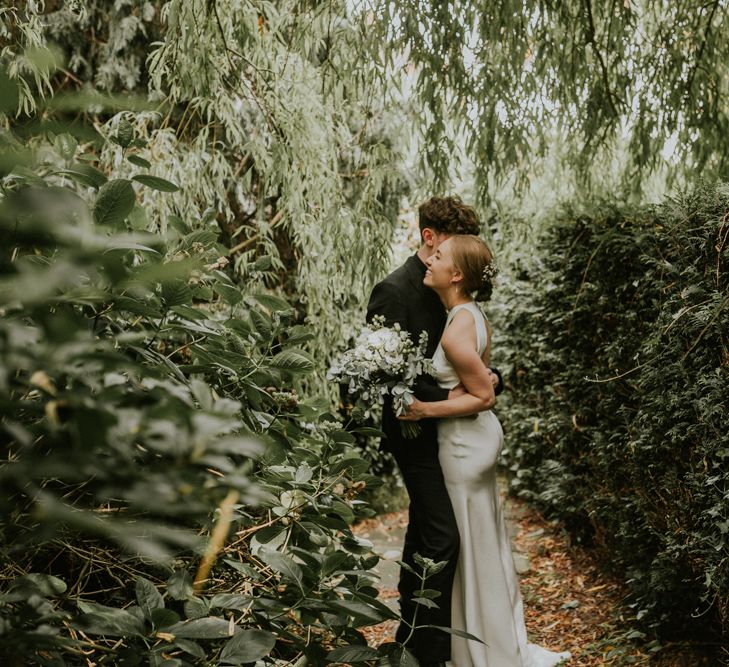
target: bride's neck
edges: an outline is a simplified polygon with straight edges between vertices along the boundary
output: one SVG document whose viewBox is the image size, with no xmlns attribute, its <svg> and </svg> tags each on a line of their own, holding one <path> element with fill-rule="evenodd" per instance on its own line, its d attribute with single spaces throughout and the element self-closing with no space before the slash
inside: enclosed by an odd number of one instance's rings
<svg viewBox="0 0 729 667">
<path fill-rule="evenodd" d="M 467 303 L 472 300 L 457 290 L 450 289 L 439 294 L 439 298 L 447 310 L 451 310 L 455 306 Z"/>
</svg>

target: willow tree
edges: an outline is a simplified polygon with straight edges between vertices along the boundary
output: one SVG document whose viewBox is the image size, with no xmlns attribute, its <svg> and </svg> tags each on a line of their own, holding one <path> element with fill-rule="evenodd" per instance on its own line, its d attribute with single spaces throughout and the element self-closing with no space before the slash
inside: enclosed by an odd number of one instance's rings
<svg viewBox="0 0 729 667">
<path fill-rule="evenodd" d="M 617 148 L 627 147 L 626 180 L 633 184 L 667 159 L 671 170 L 725 176 L 727 145 L 727 27 L 724 2 L 491 0 L 452 2 L 406 0 L 351 2 L 220 0 L 146 0 L 26 1 L 3 10 L 2 57 L 21 84 L 23 114 L 34 115 L 33 90 L 51 97 L 57 90 L 136 92 L 152 106 L 134 114 L 92 107 L 100 133 L 112 136 L 127 121 L 146 144 L 142 154 L 156 174 L 180 184 L 181 191 L 166 199 L 139 192 L 149 218 L 136 223 L 163 232 L 174 215 L 201 226 L 218 225 L 228 245 L 240 284 L 282 289 L 298 298 L 303 314 L 317 330 L 316 349 L 329 351 L 346 333 L 373 280 L 384 270 L 390 233 L 401 194 L 416 181 L 418 194 L 446 190 L 461 156 L 476 164 L 475 185 L 483 203 L 506 178 L 524 185 L 556 142 L 562 146 L 560 159 L 587 177 L 593 164 L 603 164 Z M 132 169 L 115 146 L 99 153 L 99 165 L 124 178 Z M 418 174 L 405 173 L 404 157 L 414 144 L 420 167 Z M 54 47 L 63 65 L 57 70 L 40 53 Z"/>
<path fill-rule="evenodd" d="M 177 216 L 196 227 L 216 226 L 225 239 L 238 283 L 248 292 L 262 286 L 287 291 L 317 335 L 312 349 L 331 350 L 349 321 L 354 322 L 368 287 L 386 262 L 392 223 L 405 182 L 393 147 L 399 122 L 397 109 L 387 107 L 385 77 L 377 63 L 360 66 L 361 50 L 375 51 L 376 32 L 365 32 L 348 14 L 343 2 L 320 6 L 289 2 L 285 7 L 245 2 L 175 2 L 91 2 L 68 5 L 25 3 L 24 10 L 4 9 L 5 37 L 11 37 L 2 54 L 12 75 L 22 80 L 22 107 L 26 115 L 45 113 L 33 107 L 33 92 L 87 91 L 142 93 L 148 102 L 143 111 L 115 113 L 89 103 L 100 133 L 110 138 L 129 131 L 141 142 L 137 157 L 150 164 L 153 174 L 178 184 L 181 190 L 166 199 L 140 190 L 133 225 L 163 232 Z M 124 147 L 110 143 L 98 152 L 98 167 L 117 178 L 129 178 L 138 167 L 121 158 Z M 28 55 L 53 46 L 63 65 L 54 73 L 50 64 Z"/>
<path fill-rule="evenodd" d="M 422 114 L 423 159 L 434 174 L 442 179 L 457 148 L 447 122 L 466 138 L 468 151 L 479 168 L 478 182 L 482 196 L 487 196 L 494 180 L 516 171 L 523 180 L 557 137 L 569 147 L 566 158 L 586 172 L 599 153 L 604 160 L 619 146 L 627 144 L 629 157 L 625 175 L 630 180 L 650 172 L 669 156 L 670 165 L 721 177 L 727 176 L 727 154 L 729 24 L 726 19 L 726 2 L 679 2 L 644 0 L 499 0 L 474 2 L 396 2 L 379 4 L 380 23 L 390 27 L 393 50 L 406 49 L 419 68 L 417 92 L 425 110 Z"/>
</svg>

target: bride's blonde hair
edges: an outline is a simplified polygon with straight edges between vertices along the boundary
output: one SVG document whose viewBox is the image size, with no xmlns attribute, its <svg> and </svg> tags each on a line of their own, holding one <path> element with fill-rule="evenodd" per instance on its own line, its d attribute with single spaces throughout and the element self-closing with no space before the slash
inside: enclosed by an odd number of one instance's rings
<svg viewBox="0 0 729 667">
<path fill-rule="evenodd" d="M 454 265 L 461 273 L 463 277 L 462 287 L 465 294 L 474 296 L 475 301 L 486 301 L 490 299 L 493 289 L 493 277 L 496 271 L 493 254 L 485 242 L 475 235 L 454 235 L 449 237 L 451 254 Z"/>
</svg>

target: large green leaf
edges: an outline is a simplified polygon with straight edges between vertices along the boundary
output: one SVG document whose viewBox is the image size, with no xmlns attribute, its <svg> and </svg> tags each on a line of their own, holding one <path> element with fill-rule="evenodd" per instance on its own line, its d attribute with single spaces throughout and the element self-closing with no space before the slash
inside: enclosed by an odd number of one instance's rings
<svg viewBox="0 0 729 667">
<path fill-rule="evenodd" d="M 152 166 L 150 162 L 140 156 L 136 155 L 127 155 L 127 160 L 133 164 L 137 166 L 142 167 L 148 169 Z"/>
<path fill-rule="evenodd" d="M 284 350 L 273 357 L 269 362 L 272 367 L 282 370 L 298 373 L 306 373 L 312 371 L 315 366 L 313 361 L 305 352 L 298 350 Z"/>
<path fill-rule="evenodd" d="M 256 331 L 264 341 L 269 341 L 272 335 L 272 329 L 273 325 L 270 317 L 262 312 L 258 309 L 255 308 L 250 310 L 250 317 Z"/>
<path fill-rule="evenodd" d="M 66 159 L 69 160 L 74 157 L 76 150 L 78 147 L 78 140 L 70 134 L 66 132 L 56 135 L 54 142 L 54 146 L 60 155 Z"/>
<path fill-rule="evenodd" d="M 123 179 L 117 179 L 106 182 L 100 189 L 93 208 L 93 216 L 98 225 L 120 226 L 134 207 L 136 199 L 134 191 L 130 181 Z"/>
<path fill-rule="evenodd" d="M 4 69 L 0 69 L 0 112 L 14 111 L 18 104 L 19 96 L 17 83 L 8 76 Z"/>
<path fill-rule="evenodd" d="M 108 180 L 107 176 L 99 170 L 88 164 L 78 163 L 73 165 L 69 171 L 76 173 L 81 174 L 91 182 L 95 188 L 99 188 L 109 181 Z"/>
<path fill-rule="evenodd" d="M 178 637 L 175 640 L 175 645 L 190 655 L 204 660 L 207 656 L 206 651 L 196 642 Z"/>
<path fill-rule="evenodd" d="M 471 640 L 476 641 L 483 644 L 483 640 L 476 636 L 463 630 L 433 625 L 427 625 L 426 627 L 436 629 L 453 635 Z"/>
<path fill-rule="evenodd" d="M 267 565 L 287 578 L 296 582 L 302 590 L 303 571 L 300 565 L 293 560 L 290 556 L 279 552 L 265 549 L 261 549 L 259 556 Z"/>
<path fill-rule="evenodd" d="M 378 649 L 378 653 L 381 657 L 378 663 L 379 667 L 419 667 L 419 662 L 405 647 L 398 643 L 383 643 Z"/>
<path fill-rule="evenodd" d="M 223 593 L 217 594 L 210 599 L 210 608 L 216 608 L 242 610 L 250 608 L 253 601 L 253 597 L 235 593 Z"/>
<path fill-rule="evenodd" d="M 132 179 L 146 186 L 159 191 L 168 192 L 175 192 L 179 190 L 179 186 L 165 179 L 147 174 L 136 174 Z"/>
<path fill-rule="evenodd" d="M 165 631 L 177 637 L 192 639 L 217 639 L 230 636 L 230 624 L 227 620 L 217 617 L 205 617 L 179 623 L 169 627 Z"/>
<path fill-rule="evenodd" d="M 353 663 L 364 662 L 375 659 L 379 656 L 377 650 L 368 646 L 361 646 L 351 645 L 336 648 L 327 654 L 326 659 L 328 662 L 349 663 Z"/>
<path fill-rule="evenodd" d="M 144 627 L 142 622 L 139 618 L 128 611 L 121 609 L 88 602 L 79 602 L 78 606 L 84 614 L 79 619 L 87 633 L 108 636 L 138 636 L 144 634 Z"/>
<path fill-rule="evenodd" d="M 62 170 L 57 173 L 68 177 L 80 184 L 86 187 L 98 188 L 98 185 L 95 179 L 81 171 L 69 169 L 70 170 Z"/>
<path fill-rule="evenodd" d="M 13 588 L 23 588 L 27 587 L 36 588 L 46 597 L 54 597 L 63 594 L 67 589 L 65 582 L 57 577 L 51 575 L 39 573 L 30 573 L 13 581 Z"/>
<path fill-rule="evenodd" d="M 122 118 L 119 122 L 117 132 L 117 134 L 111 139 L 123 148 L 127 147 L 131 144 L 134 137 L 134 130 L 132 125 L 128 119 Z"/>
<path fill-rule="evenodd" d="M 276 312 L 285 312 L 291 310 L 292 306 L 284 299 L 275 295 L 262 293 L 253 295 L 254 299 L 270 310 Z"/>
<path fill-rule="evenodd" d="M 176 280 L 162 284 L 162 297 L 167 307 L 186 305 L 192 303 L 192 293 L 187 283 L 183 280 Z"/>
<path fill-rule="evenodd" d="M 366 603 L 354 600 L 337 600 L 329 602 L 329 606 L 341 611 L 345 612 L 348 616 L 352 616 L 359 624 L 368 623 L 378 623 L 382 621 L 383 617 L 381 613 Z"/>
<path fill-rule="evenodd" d="M 164 608 L 164 602 L 162 596 L 152 582 L 142 577 L 138 577 L 136 581 L 135 587 L 137 602 L 139 606 L 148 620 L 152 620 L 152 614 L 154 610 Z"/>
<path fill-rule="evenodd" d="M 315 334 L 312 327 L 304 325 L 296 325 L 287 329 L 287 345 L 299 345 L 315 338 Z"/>
<path fill-rule="evenodd" d="M 274 633 L 258 629 L 246 629 L 237 634 L 225 644 L 220 655 L 220 660 L 221 664 L 232 664 L 249 663 L 254 662 L 268 655 L 276 644 L 276 636 Z"/>
</svg>

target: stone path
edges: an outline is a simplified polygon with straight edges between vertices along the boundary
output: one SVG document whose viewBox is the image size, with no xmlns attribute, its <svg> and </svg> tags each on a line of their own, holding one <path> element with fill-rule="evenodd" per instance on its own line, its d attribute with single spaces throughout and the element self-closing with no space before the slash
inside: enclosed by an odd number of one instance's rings
<svg viewBox="0 0 729 667">
<path fill-rule="evenodd" d="M 402 549 L 407 522 L 407 511 L 399 511 L 380 515 L 355 526 L 355 533 L 373 543 L 373 551 L 381 558 L 375 569 L 380 578 L 379 591 L 379 598 L 396 612 L 399 612 L 398 595 L 397 587 L 400 569 L 398 562 L 402 557 Z M 516 547 L 514 539 L 521 530 L 518 521 L 523 508 L 505 498 L 504 506 L 508 531 L 512 544 L 512 552 L 517 571 L 521 576 L 530 570 L 530 559 L 526 552 Z M 398 621 L 391 620 L 362 629 L 368 644 L 376 647 L 383 642 L 393 640 Z M 505 490 L 505 481 L 501 487 Z"/>
<path fill-rule="evenodd" d="M 380 575 L 382 591 L 392 591 L 396 590 L 399 577 L 399 567 L 397 563 L 402 557 L 402 548 L 406 525 L 406 514 L 398 513 L 392 513 L 385 515 L 381 515 L 376 523 L 365 524 L 357 531 L 360 536 L 370 540 L 373 544 L 373 550 L 381 559 L 375 570 Z M 509 535 L 512 540 L 512 552 L 517 572 L 521 575 L 529 571 L 530 567 L 528 555 L 517 548 L 513 541 L 520 529 L 516 521 L 519 516 L 520 508 L 505 498 L 505 513 Z M 385 601 L 396 609 L 396 598 L 385 597 Z"/>
<path fill-rule="evenodd" d="M 525 605 L 525 619 L 530 640 L 554 650 L 569 650 L 574 654 L 567 667 L 717 667 L 729 664 L 729 651 L 710 645 L 699 645 L 693 642 L 661 642 L 646 635 L 630 608 L 625 606 L 626 588 L 620 580 L 605 573 L 588 549 L 572 543 L 559 523 L 547 520 L 523 501 L 506 498 L 504 505 L 516 568 L 521 576 L 520 585 Z M 397 611 L 397 586 L 402 545 L 407 521 L 407 511 L 395 511 L 363 522 L 355 527 L 355 532 L 373 543 L 375 552 L 382 558 L 376 570 L 381 578 L 380 599 Z M 387 621 L 378 625 L 361 629 L 371 647 L 394 638 L 397 621 Z"/>
</svg>

